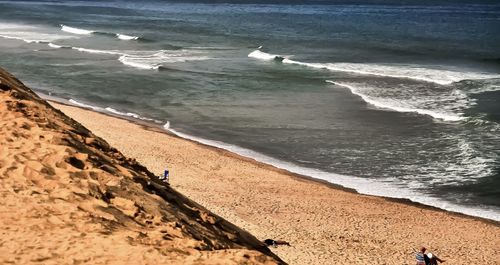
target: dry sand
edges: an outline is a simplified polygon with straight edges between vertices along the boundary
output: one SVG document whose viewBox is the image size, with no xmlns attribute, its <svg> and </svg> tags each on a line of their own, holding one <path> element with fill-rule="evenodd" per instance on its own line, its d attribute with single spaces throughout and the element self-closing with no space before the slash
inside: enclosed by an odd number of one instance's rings
<svg viewBox="0 0 500 265">
<path fill-rule="evenodd" d="M 35 95 L 14 78 L 0 68 L 0 264 L 273 264 L 282 263 L 279 258 L 253 236 L 215 215 L 158 180 L 152 173 L 132 159 L 128 158 L 76 122 L 53 108 Z"/>
<path fill-rule="evenodd" d="M 103 138 L 126 155 L 134 158 L 159 176 L 167 166 L 171 173 L 171 185 L 185 195 L 261 239 L 270 238 L 290 241 L 291 247 L 280 247 L 272 250 L 289 264 L 415 264 L 414 256 L 410 251 L 423 245 L 450 264 L 500 264 L 500 227 L 498 222 L 492 222 L 422 206 L 371 196 L 357 194 L 315 181 L 309 180 L 223 150 L 209 147 L 144 127 L 124 120 L 70 106 L 52 104 Z"/>
</svg>

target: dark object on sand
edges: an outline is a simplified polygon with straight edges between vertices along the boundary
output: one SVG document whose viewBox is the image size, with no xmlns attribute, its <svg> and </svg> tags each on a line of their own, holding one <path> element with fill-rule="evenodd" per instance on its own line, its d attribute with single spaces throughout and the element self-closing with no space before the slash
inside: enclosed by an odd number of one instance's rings
<svg viewBox="0 0 500 265">
<path fill-rule="evenodd" d="M 263 241 L 267 246 L 271 246 L 276 247 L 279 245 L 285 245 L 290 246 L 290 243 L 286 241 L 280 240 L 266 239 Z"/>
<path fill-rule="evenodd" d="M 425 247 L 421 247 L 420 252 L 416 252 L 416 259 L 417 265 L 437 265 L 439 261 L 440 262 L 445 262 L 445 261 L 440 259 L 435 255 L 431 254 L 433 253 L 427 253 L 426 255 L 426 249 Z"/>
</svg>

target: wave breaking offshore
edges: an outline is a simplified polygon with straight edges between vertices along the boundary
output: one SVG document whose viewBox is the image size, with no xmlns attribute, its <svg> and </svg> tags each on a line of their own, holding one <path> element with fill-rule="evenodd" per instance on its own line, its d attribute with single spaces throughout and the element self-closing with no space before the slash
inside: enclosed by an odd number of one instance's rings
<svg viewBox="0 0 500 265">
<path fill-rule="evenodd" d="M 496 78 L 500 78 L 499 74 L 493 73 L 475 72 L 441 68 L 443 66 L 433 66 L 410 64 L 385 64 L 363 63 L 349 63 L 345 62 L 329 63 L 312 63 L 299 61 L 290 59 L 290 56 L 286 56 L 266 53 L 258 49 L 248 54 L 248 57 L 254 58 L 260 60 L 275 60 L 280 61 L 284 64 L 298 65 L 312 68 L 329 70 L 335 72 L 345 72 L 363 75 L 386 77 L 402 79 L 409 79 L 419 81 L 434 83 L 441 85 L 448 85 L 465 80 L 476 80 Z"/>
<path fill-rule="evenodd" d="M 118 39 L 123 40 L 141 40 L 142 38 L 138 36 L 129 35 L 125 34 L 109 32 L 90 30 L 67 26 L 68 25 L 61 24 L 61 30 L 69 33 L 81 35 L 89 35 L 93 34 L 104 35 L 112 36 Z"/>
</svg>

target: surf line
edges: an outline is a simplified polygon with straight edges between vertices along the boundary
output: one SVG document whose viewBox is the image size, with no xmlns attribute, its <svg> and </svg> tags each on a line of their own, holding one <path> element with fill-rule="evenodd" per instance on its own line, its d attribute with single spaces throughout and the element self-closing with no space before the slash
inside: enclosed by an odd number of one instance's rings
<svg viewBox="0 0 500 265">
<path fill-rule="evenodd" d="M 312 68 L 329 70 L 335 72 L 342 72 L 353 73 L 363 75 L 386 77 L 401 79 L 407 79 L 432 83 L 440 85 L 448 85 L 465 80 L 478 80 L 496 78 L 500 78 L 500 75 L 495 73 L 460 71 L 452 69 L 442 69 L 443 66 L 435 65 L 436 66 L 396 64 L 382 64 L 360 63 L 339 62 L 329 63 L 325 63 L 303 62 L 290 59 L 292 55 L 280 55 L 267 53 L 262 50 L 262 45 L 258 49 L 249 53 L 247 57 L 265 61 L 277 61 L 286 64 L 292 64 Z"/>
<path fill-rule="evenodd" d="M 61 30 L 69 33 L 81 35 L 87 35 L 98 34 L 103 35 L 112 36 L 121 40 L 139 40 L 143 39 L 141 37 L 124 34 L 119 33 L 105 32 L 96 31 L 72 27 L 62 24 L 60 24 L 61 28 Z"/>
<path fill-rule="evenodd" d="M 380 102 L 360 92 L 360 89 L 352 85 L 335 82 L 330 80 L 326 80 L 325 82 L 329 83 L 345 88 L 349 89 L 351 93 L 360 97 L 367 103 L 374 106 L 378 108 L 390 110 L 398 112 L 409 113 L 411 112 L 423 115 L 427 115 L 440 120 L 454 122 L 460 121 L 466 118 L 456 115 L 448 114 L 430 110 L 399 106 L 394 106 L 386 104 L 387 103 Z"/>
</svg>

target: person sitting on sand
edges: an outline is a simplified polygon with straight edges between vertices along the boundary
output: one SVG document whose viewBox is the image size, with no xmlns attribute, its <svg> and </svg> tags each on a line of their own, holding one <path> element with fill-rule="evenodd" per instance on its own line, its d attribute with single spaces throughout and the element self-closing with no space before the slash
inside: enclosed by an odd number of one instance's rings
<svg viewBox="0 0 500 265">
<path fill-rule="evenodd" d="M 431 253 L 425 254 L 426 250 L 426 248 L 425 247 L 421 247 L 420 252 L 417 252 L 416 255 L 416 265 L 435 265 L 439 264 L 436 262 L 444 262 L 444 260 L 439 259 L 439 258 Z"/>
<path fill-rule="evenodd" d="M 271 246 L 276 247 L 279 245 L 285 245 L 290 246 L 290 243 L 282 240 L 280 240 L 267 239 L 263 241 L 267 246 Z"/>
<path fill-rule="evenodd" d="M 427 256 L 425 254 L 426 249 L 425 247 L 421 247 L 420 252 L 416 252 L 416 265 L 426 265 L 429 263 L 426 260 Z"/>
<path fill-rule="evenodd" d="M 429 260 L 429 265 L 438 265 L 438 262 L 445 262 L 445 261 L 440 259 L 435 255 L 431 253 L 429 253 L 425 256 L 427 256 Z"/>
</svg>

